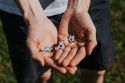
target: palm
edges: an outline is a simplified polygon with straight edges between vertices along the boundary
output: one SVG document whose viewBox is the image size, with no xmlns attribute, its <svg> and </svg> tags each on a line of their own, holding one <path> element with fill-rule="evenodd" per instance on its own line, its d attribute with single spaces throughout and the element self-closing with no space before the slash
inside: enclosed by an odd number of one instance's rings
<svg viewBox="0 0 125 83">
<path fill-rule="evenodd" d="M 47 46 L 52 46 L 52 45 L 57 43 L 57 31 L 55 27 L 50 20 L 46 19 L 48 20 L 44 20 L 44 22 L 40 22 L 33 26 L 32 27 L 31 31 L 30 29 L 29 32 L 28 39 L 29 39 L 33 42 L 34 40 L 35 45 L 36 43 L 39 49 L 42 49 Z"/>
<path fill-rule="evenodd" d="M 67 72 L 65 71 L 67 70 L 63 67 L 58 66 L 58 65 L 49 57 L 53 55 L 53 53 L 49 53 L 41 52 L 40 50 L 45 48 L 46 47 L 50 47 L 57 43 L 57 31 L 55 27 L 51 21 L 47 19 L 42 22 L 38 21 L 38 22 L 35 23 L 37 24 L 33 24 L 29 26 L 27 41 L 27 44 L 33 59 L 37 61 L 42 65 L 48 66 L 57 70 L 63 73 Z"/>
<path fill-rule="evenodd" d="M 79 64 L 81 60 L 82 61 L 85 58 L 86 54 L 89 55 L 91 54 L 93 50 L 97 43 L 96 40 L 96 30 L 94 25 L 87 11 L 88 10 L 81 9 L 82 7 L 82 5 L 80 6 L 79 7 L 77 3 L 77 6 L 75 7 L 76 4 L 73 4 L 72 2 L 68 4 L 71 6 L 68 7 L 63 16 L 60 23 L 59 31 L 58 36 L 59 40 L 57 41 L 63 41 L 64 45 L 65 45 L 65 49 L 61 50 L 57 50 L 56 54 L 54 58 L 56 60 L 58 60 L 58 63 L 64 66 L 69 66 L 73 67 Z M 70 41 L 71 37 L 73 38 L 72 34 L 73 36 L 74 34 L 76 41 Z"/>
<path fill-rule="evenodd" d="M 72 15 L 69 22 L 69 24 L 68 28 L 69 26 L 68 33 L 74 35 L 76 39 L 77 42 L 84 42 L 86 40 L 87 28 L 84 28 L 83 25 L 85 25 L 81 22 L 79 21 L 83 21 L 80 16 L 78 16 Z"/>
<path fill-rule="evenodd" d="M 67 10 L 64 14 L 61 21 L 59 31 L 59 36 L 60 40 L 62 40 L 66 39 L 68 35 L 74 35 L 76 37 L 76 41 L 79 42 L 76 44 L 80 45 L 79 44 L 83 46 L 85 43 L 86 45 L 86 49 L 87 55 L 90 55 L 92 51 L 96 45 L 97 44 L 96 39 L 96 30 L 94 25 L 91 19 L 89 14 L 86 12 L 71 11 L 69 10 L 70 11 Z"/>
<path fill-rule="evenodd" d="M 81 13 L 79 13 L 77 14 L 73 12 L 72 13 L 66 12 L 65 13 L 62 19 L 60 27 L 61 27 L 59 32 L 60 32 L 63 37 L 66 36 L 71 35 L 69 34 L 75 35 L 77 42 L 82 42 L 86 40 L 88 38 L 86 38 L 89 31 L 96 29 L 94 28 L 96 27 L 92 27 L 92 28 L 89 26 L 94 26 L 92 22 L 93 21 L 88 20 L 90 19 L 89 14 L 85 13 L 87 14 Z"/>
</svg>

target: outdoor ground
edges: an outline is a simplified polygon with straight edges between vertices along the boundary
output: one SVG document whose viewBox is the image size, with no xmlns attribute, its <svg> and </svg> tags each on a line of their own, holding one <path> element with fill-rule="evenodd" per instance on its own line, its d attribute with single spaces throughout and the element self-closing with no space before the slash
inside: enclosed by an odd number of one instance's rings
<svg viewBox="0 0 125 83">
<path fill-rule="evenodd" d="M 111 10 L 112 18 L 112 26 L 113 24 L 112 32 L 114 43 L 116 51 L 116 55 L 114 63 L 112 67 L 107 73 L 105 77 L 105 83 L 125 83 L 125 7 L 124 3 L 125 5 L 125 0 L 111 0 L 111 6 L 112 12 Z M 5 37 L 3 33 L 3 31 L 1 27 L 1 22 L 0 25 L 0 83 L 16 83 L 15 79 L 11 65 L 11 64 L 8 54 L 7 46 Z M 66 75 L 62 76 L 61 74 L 57 74 L 57 72 L 56 71 L 53 78 L 56 80 L 56 83 L 79 83 L 78 81 L 78 77 L 80 72 L 77 72 L 77 74 L 73 76 L 68 76 Z"/>
</svg>

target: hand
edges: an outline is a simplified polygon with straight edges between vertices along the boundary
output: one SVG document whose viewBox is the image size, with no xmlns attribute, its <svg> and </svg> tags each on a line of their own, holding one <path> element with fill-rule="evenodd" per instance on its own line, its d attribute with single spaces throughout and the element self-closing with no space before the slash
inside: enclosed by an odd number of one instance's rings
<svg viewBox="0 0 125 83">
<path fill-rule="evenodd" d="M 55 59 L 58 60 L 58 63 L 64 65 L 62 66 L 67 66 L 69 65 L 74 67 L 75 66 L 81 62 L 81 59 L 82 61 L 85 57 L 87 53 L 87 55 L 91 55 L 91 54 L 97 43 L 96 38 L 96 30 L 94 25 L 88 13 L 83 11 L 76 10 L 72 11 L 73 10 L 67 10 L 64 14 L 61 21 L 59 29 L 59 41 L 65 40 L 64 41 L 64 43 L 66 47 L 64 50 L 65 51 L 59 50 L 58 50 L 55 56 Z M 76 38 L 76 42 L 70 43 L 69 44 L 67 37 L 68 39 L 68 35 L 74 35 Z"/>
<path fill-rule="evenodd" d="M 46 53 L 40 52 L 40 49 L 42 49 L 47 46 L 48 48 L 48 46 L 52 46 L 57 43 L 57 32 L 55 27 L 49 19 L 47 19 L 46 14 L 45 16 L 44 12 L 43 8 L 42 8 L 40 3 L 39 0 L 26 0 L 28 1 L 24 0 L 18 0 L 17 3 L 17 4 L 19 7 L 21 11 L 23 17 L 26 22 L 26 23 L 28 27 L 28 28 L 27 45 L 31 54 L 32 58 L 40 63 L 41 65 L 50 66 L 50 67 L 55 69 L 63 73 L 67 71 L 65 70 L 70 68 L 66 68 L 58 66 L 50 57 L 54 54 L 52 53 Z M 76 69 L 75 67 L 74 69 Z"/>
<path fill-rule="evenodd" d="M 57 70 L 61 72 L 61 73 L 65 73 L 66 71 L 67 70 L 63 67 L 58 66 L 58 65 L 49 57 L 53 55 L 53 53 L 48 53 L 40 52 L 40 49 L 42 49 L 47 46 L 51 46 L 50 47 L 57 43 L 57 31 L 55 27 L 51 21 L 49 19 L 45 18 L 39 19 L 41 18 L 38 18 L 34 19 L 34 21 L 28 23 L 28 32 L 27 41 L 27 45 L 30 51 L 32 58 L 37 61 L 43 66 L 45 65 L 46 66 L 52 67 L 52 68 Z"/>
</svg>

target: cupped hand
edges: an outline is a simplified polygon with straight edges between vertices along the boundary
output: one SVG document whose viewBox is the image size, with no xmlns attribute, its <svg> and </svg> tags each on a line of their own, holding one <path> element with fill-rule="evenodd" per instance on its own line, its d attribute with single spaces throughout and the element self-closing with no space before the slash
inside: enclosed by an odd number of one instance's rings
<svg viewBox="0 0 125 83">
<path fill-rule="evenodd" d="M 88 12 L 81 11 L 77 10 L 66 10 L 66 11 L 63 16 L 60 24 L 59 31 L 58 35 L 59 39 L 58 41 L 64 41 L 65 46 L 66 46 L 64 50 L 58 50 L 55 55 L 55 60 L 57 60 L 59 64 L 62 64 L 64 66 L 71 66 L 75 67 L 77 65 L 84 59 L 86 55 L 91 55 L 91 54 L 97 43 L 96 38 L 96 30 L 94 25 L 91 19 L 89 14 L 88 13 Z M 68 40 L 68 36 L 70 35 L 74 35 L 76 40 L 77 41 L 70 43 Z"/>
<path fill-rule="evenodd" d="M 66 68 L 64 67 L 62 67 L 56 64 L 56 63 L 49 57 L 53 55 L 53 53 L 49 53 L 41 52 L 40 50 L 45 48 L 46 47 L 50 47 L 57 43 L 57 31 L 55 27 L 51 21 L 47 18 L 41 18 L 43 19 L 37 18 L 33 21 L 35 22 L 28 23 L 28 30 L 27 41 L 27 45 L 31 54 L 32 58 L 37 61 L 43 66 L 49 66 L 49 67 L 59 71 L 59 72 L 64 73 L 66 72 Z"/>
</svg>

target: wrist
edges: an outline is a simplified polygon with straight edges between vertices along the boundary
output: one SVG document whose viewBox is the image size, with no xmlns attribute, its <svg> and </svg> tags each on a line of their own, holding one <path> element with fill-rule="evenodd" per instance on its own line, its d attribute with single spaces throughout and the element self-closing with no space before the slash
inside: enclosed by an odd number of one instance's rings
<svg viewBox="0 0 125 83">
<path fill-rule="evenodd" d="M 23 17 L 27 25 L 28 25 L 40 22 L 45 20 L 46 18 L 47 20 L 47 17 L 44 13 L 42 8 L 38 7 L 40 8 L 31 9 L 33 8 L 31 8 L 23 13 Z"/>
<path fill-rule="evenodd" d="M 23 17 L 27 25 L 31 25 L 32 24 L 41 22 L 45 20 L 46 18 L 47 20 L 47 16 L 45 16 L 45 15 L 41 13 L 40 15 L 34 14 L 31 13 L 31 12 L 28 12 L 24 13 Z"/>
<path fill-rule="evenodd" d="M 17 0 L 17 3 L 21 11 L 23 17 L 27 25 L 28 24 L 33 22 L 37 23 L 34 21 L 45 19 L 43 18 L 47 18 L 46 15 L 45 15 L 40 3 L 39 0 Z"/>
<path fill-rule="evenodd" d="M 67 8 L 67 10 L 73 11 L 84 12 L 88 12 L 90 4 L 90 1 L 92 0 L 69 0 Z"/>
</svg>

